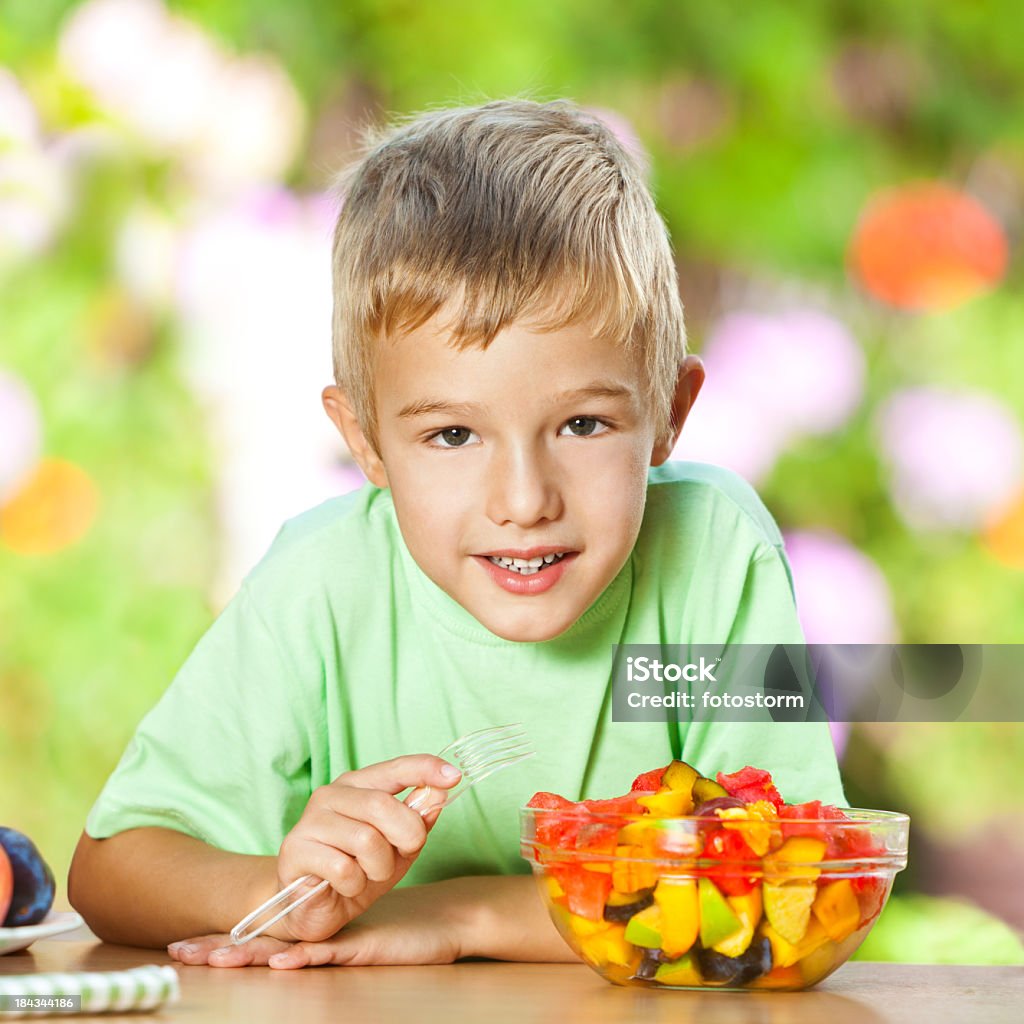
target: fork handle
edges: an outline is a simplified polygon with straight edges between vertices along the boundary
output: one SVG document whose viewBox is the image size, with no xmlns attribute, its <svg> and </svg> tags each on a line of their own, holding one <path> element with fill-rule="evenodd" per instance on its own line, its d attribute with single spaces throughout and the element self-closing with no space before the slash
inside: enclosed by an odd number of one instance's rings
<svg viewBox="0 0 1024 1024">
<path fill-rule="evenodd" d="M 315 880 L 316 876 L 309 873 L 295 880 L 248 915 L 232 928 L 230 935 L 234 945 L 240 945 L 258 936 L 291 912 L 325 889 L 329 884 L 327 880 L 322 880 L 307 892 L 293 898 L 294 894 L 304 885 Z M 282 908 L 261 924 L 254 924 L 263 916 L 276 910 Z"/>
<path fill-rule="evenodd" d="M 292 882 L 236 924 L 230 934 L 233 945 L 241 945 L 260 935 L 305 902 L 326 889 L 329 883 L 323 879 L 309 891 L 297 896 L 293 895 L 306 884 L 315 880 L 316 875 L 306 874 Z M 427 786 L 421 787 L 406 799 L 406 804 L 424 817 L 438 805 L 424 806 L 434 788 Z M 446 798 L 440 806 L 446 806 L 459 796 L 466 787 L 461 787 L 450 798 Z M 256 924 L 259 919 L 276 910 L 274 914 L 261 924 Z"/>
</svg>

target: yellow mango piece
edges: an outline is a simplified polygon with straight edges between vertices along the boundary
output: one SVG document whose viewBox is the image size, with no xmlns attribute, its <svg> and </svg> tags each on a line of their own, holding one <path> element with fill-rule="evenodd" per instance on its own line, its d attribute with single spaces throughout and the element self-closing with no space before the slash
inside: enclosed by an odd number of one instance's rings
<svg viewBox="0 0 1024 1024">
<path fill-rule="evenodd" d="M 769 940 L 772 950 L 772 958 L 774 967 L 790 967 L 819 948 L 829 941 L 828 935 L 817 920 L 811 920 L 803 937 L 798 943 L 791 943 L 766 921 L 761 926 L 764 934 Z"/>
<path fill-rule="evenodd" d="M 615 851 L 615 861 L 611 864 L 612 882 L 613 888 L 619 892 L 630 893 L 654 886 L 657 880 L 655 867 L 642 860 L 650 855 L 644 847 L 629 845 L 619 845 Z"/>
<path fill-rule="evenodd" d="M 548 874 L 544 880 L 550 899 L 555 900 L 559 899 L 565 895 L 564 890 L 556 878 Z"/>
<path fill-rule="evenodd" d="M 653 815 L 659 817 L 672 817 L 689 814 L 693 807 L 693 797 L 690 791 L 664 789 L 652 794 L 648 794 L 637 798 L 637 802 L 646 808 Z"/>
<path fill-rule="evenodd" d="M 762 887 L 764 913 L 772 927 L 788 941 L 792 943 L 798 943 L 807 931 L 811 915 L 811 908 L 816 896 L 817 890 L 813 883 L 798 881 L 780 885 L 765 882 Z"/>
<path fill-rule="evenodd" d="M 613 964 L 624 967 L 630 967 L 637 958 L 636 950 L 624 939 L 625 925 L 610 925 L 595 934 L 582 938 L 580 942 L 580 953 L 585 959 L 598 966 Z"/>
<path fill-rule="evenodd" d="M 601 921 L 592 921 L 579 915 L 574 914 L 570 912 L 567 918 L 568 925 L 573 934 L 580 938 L 589 937 L 607 930 L 610 926 L 609 922 Z"/>
<path fill-rule="evenodd" d="M 694 879 L 669 880 L 663 879 L 658 883 L 654 893 L 654 900 L 661 912 L 662 949 L 670 957 L 677 957 L 688 951 L 693 945 L 699 932 L 700 920 L 697 884 Z"/>
<path fill-rule="evenodd" d="M 814 881 L 820 875 L 821 867 L 811 866 L 821 862 L 827 845 L 823 841 L 808 837 L 797 836 L 789 839 L 774 852 L 764 857 L 763 862 L 765 878 L 779 880 L 798 880 Z"/>
<path fill-rule="evenodd" d="M 620 844 L 637 846 L 649 852 L 653 849 L 655 829 L 652 825 L 645 821 L 633 821 L 619 829 L 618 838 Z"/>
<path fill-rule="evenodd" d="M 783 967 L 775 967 L 768 973 L 748 983 L 750 988 L 776 989 L 780 990 L 799 989 L 804 987 L 805 983 L 803 974 L 798 967 L 792 965 Z"/>
<path fill-rule="evenodd" d="M 837 965 L 837 960 L 841 959 L 840 952 L 835 943 L 831 941 L 826 941 L 813 950 L 806 952 L 797 965 L 802 974 L 805 984 L 812 985 L 822 979 L 834 970 Z"/>
<path fill-rule="evenodd" d="M 735 896 L 727 896 L 726 901 L 741 922 L 741 929 L 712 946 L 714 950 L 727 956 L 738 957 L 746 951 L 752 941 L 754 933 L 762 917 L 762 898 L 760 887 L 752 889 L 749 893 Z"/>
<path fill-rule="evenodd" d="M 840 942 L 857 929 L 860 918 L 860 911 L 857 899 L 849 880 L 842 879 L 824 886 L 820 891 L 812 907 L 812 912 L 822 925 L 832 941 Z"/>
</svg>

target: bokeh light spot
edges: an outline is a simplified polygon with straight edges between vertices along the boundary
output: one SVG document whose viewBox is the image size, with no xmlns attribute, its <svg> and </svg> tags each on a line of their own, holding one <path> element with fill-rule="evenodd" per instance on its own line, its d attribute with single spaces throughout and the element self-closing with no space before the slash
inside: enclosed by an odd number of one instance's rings
<svg viewBox="0 0 1024 1024">
<path fill-rule="evenodd" d="M 984 531 L 983 538 L 985 547 L 996 560 L 1011 568 L 1024 570 L 1024 490 L 1007 509 L 993 519 Z"/>
<path fill-rule="evenodd" d="M 27 385 L 18 377 L 10 373 L 0 370 L 0 504 L 19 488 L 24 477 L 31 471 L 40 454 L 42 429 L 41 418 L 35 397 Z"/>
<path fill-rule="evenodd" d="M 42 460 L 34 473 L 8 503 L 0 509 L 0 541 L 18 554 L 29 555 L 51 554 L 75 544 L 87 533 L 95 518 L 98 506 L 98 491 L 93 481 L 81 468 L 65 460 L 51 458 Z"/>
<path fill-rule="evenodd" d="M 865 289 L 875 297 L 895 307 L 919 310 L 943 310 L 955 307 L 997 284 L 1004 275 L 1008 259 L 1008 243 L 1003 229 L 979 202 L 962 192 L 941 183 L 924 182 L 884 191 L 873 198 L 862 215 L 850 245 L 850 265 Z"/>
</svg>

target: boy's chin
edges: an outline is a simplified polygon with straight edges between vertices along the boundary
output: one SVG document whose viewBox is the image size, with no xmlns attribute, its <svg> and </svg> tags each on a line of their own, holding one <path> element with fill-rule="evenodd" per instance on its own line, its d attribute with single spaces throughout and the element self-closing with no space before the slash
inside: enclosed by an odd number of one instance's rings
<svg viewBox="0 0 1024 1024">
<path fill-rule="evenodd" d="M 539 615 L 535 616 L 524 616 L 518 622 L 497 616 L 475 616 L 491 633 L 507 641 L 523 643 L 538 643 L 554 639 L 569 629 L 576 620 L 575 619 L 565 622 L 553 621 L 549 618 Z"/>
</svg>

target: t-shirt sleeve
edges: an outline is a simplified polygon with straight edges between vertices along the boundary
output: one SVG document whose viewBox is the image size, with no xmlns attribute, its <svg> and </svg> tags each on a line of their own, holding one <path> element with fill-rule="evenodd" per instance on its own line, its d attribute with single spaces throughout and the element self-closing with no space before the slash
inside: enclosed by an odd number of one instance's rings
<svg viewBox="0 0 1024 1024">
<path fill-rule="evenodd" d="M 136 827 L 155 826 L 181 831 L 227 851 L 255 854 L 277 854 L 281 840 L 301 814 L 311 793 L 309 730 L 302 691 L 245 586 L 206 633 L 156 706 L 145 716 L 87 818 L 86 833 L 99 840 Z"/>
<path fill-rule="evenodd" d="M 733 772 L 749 764 L 769 771 L 786 802 L 797 803 L 815 799 L 845 807 L 846 803 L 835 752 L 827 722 L 753 722 L 697 721 L 690 724 L 682 741 L 683 758 L 711 777 L 718 771 Z M 790 572 L 782 550 L 773 544 L 764 544 L 751 558 L 728 637 L 729 644 L 803 644 L 803 635 L 796 612 Z"/>
</svg>

